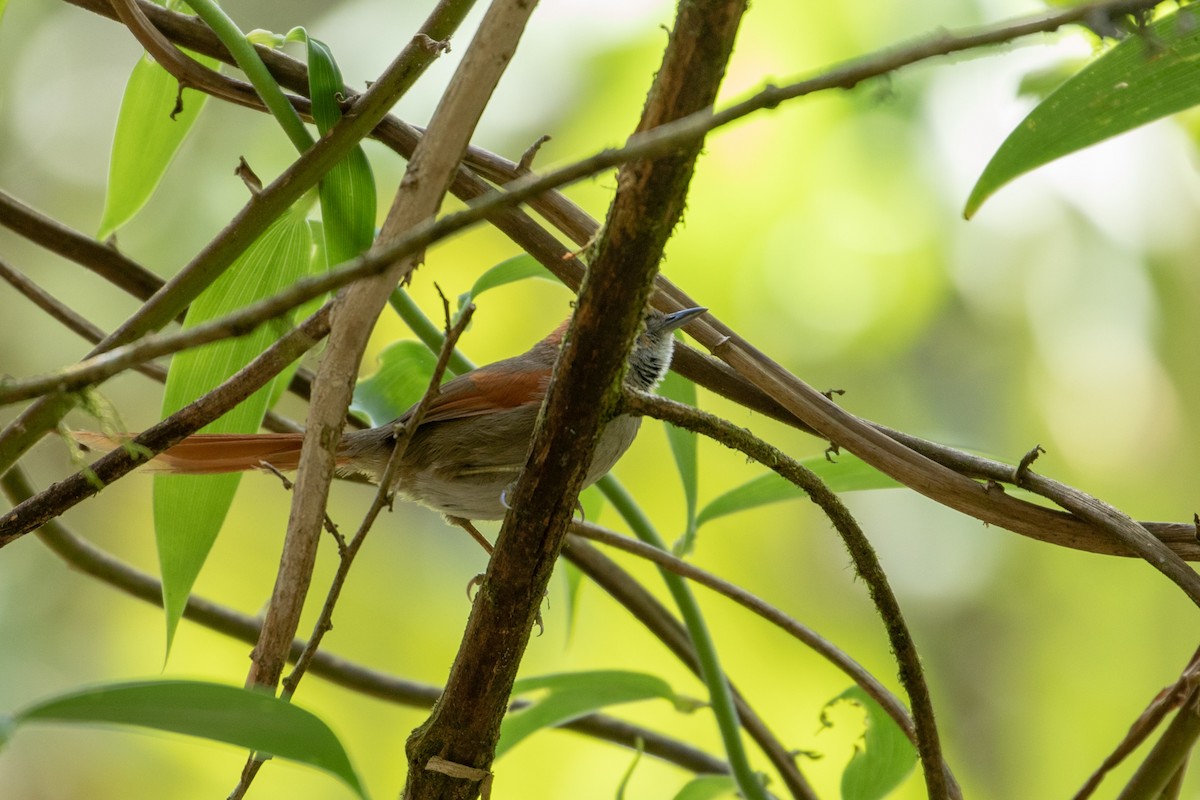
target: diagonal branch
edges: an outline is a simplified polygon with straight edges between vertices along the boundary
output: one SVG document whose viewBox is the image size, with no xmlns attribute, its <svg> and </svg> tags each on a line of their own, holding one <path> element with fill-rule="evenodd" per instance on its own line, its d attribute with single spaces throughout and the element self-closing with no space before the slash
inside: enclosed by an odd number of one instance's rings
<svg viewBox="0 0 1200 800">
<path fill-rule="evenodd" d="M 627 393 L 624 402 L 625 412 L 650 416 L 703 435 L 744 453 L 802 489 L 829 519 L 841 537 L 860 577 L 864 581 L 883 621 L 899 668 L 901 682 L 909 696 L 918 739 L 917 745 L 924 770 L 929 797 L 962 797 L 943 756 L 932 703 L 919 656 L 895 595 L 870 542 L 839 497 L 828 489 L 818 476 L 776 448 L 715 416 L 676 402 L 653 396 Z"/>
</svg>

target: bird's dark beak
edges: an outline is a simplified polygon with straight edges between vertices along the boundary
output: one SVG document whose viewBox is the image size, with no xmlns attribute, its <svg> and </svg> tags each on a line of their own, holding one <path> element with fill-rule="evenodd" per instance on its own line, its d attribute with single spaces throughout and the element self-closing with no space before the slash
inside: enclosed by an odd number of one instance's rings
<svg viewBox="0 0 1200 800">
<path fill-rule="evenodd" d="M 681 327 L 694 318 L 708 311 L 706 307 L 695 307 L 678 311 L 665 315 L 662 320 L 660 330 L 664 332 L 671 332 Z"/>
</svg>

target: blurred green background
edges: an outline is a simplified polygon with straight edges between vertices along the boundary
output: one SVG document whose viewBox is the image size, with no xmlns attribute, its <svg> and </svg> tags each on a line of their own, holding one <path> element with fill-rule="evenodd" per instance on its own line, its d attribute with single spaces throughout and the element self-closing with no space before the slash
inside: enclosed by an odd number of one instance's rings
<svg viewBox="0 0 1200 800">
<path fill-rule="evenodd" d="M 1037 468 L 1146 519 L 1188 520 L 1196 508 L 1199 389 L 1193 304 L 1200 295 L 1195 217 L 1200 206 L 1193 140 L 1176 120 L 1153 125 L 1017 180 L 966 224 L 960 208 L 988 157 L 1034 102 L 1015 91 L 1024 74 L 1089 55 L 1095 42 L 1075 31 L 969 56 L 926 63 L 848 92 L 824 93 L 752 117 L 710 136 L 663 271 L 724 320 L 816 388 L 842 388 L 845 407 L 897 429 L 1015 461 L 1037 442 L 1048 449 Z M 926 665 L 949 759 L 970 798 L 1061 797 L 1079 788 L 1161 687 L 1174 680 L 1196 646 L 1196 614 L 1183 595 L 1146 564 L 1056 549 L 957 515 L 904 490 L 849 497 L 894 583 Z M 122 27 L 65 4 L 12 2 L 0 27 L 0 188 L 77 229 L 91 233 L 99 225 L 111 134 L 125 79 L 141 51 Z M 78 685 L 167 674 L 241 684 L 249 648 L 185 622 L 164 669 L 162 612 L 68 570 L 31 536 L 0 554 L 0 712 Z M 668 3 L 545 0 L 477 133 L 474 143 L 514 159 L 541 133 L 552 134 L 536 165 L 554 167 L 620 142 L 634 126 L 674 11 Z M 429 511 L 405 505 L 381 520 L 351 578 L 325 648 L 372 667 L 435 684 L 444 680 L 469 609 L 462 588 L 486 563 L 480 549 Z M 783 608 L 838 643 L 895 689 L 897 683 L 882 628 L 830 525 L 798 501 L 723 519 L 703 528 L 694 560 Z M 233 786 L 245 754 L 231 747 L 172 737 L 44 727 L 24 730 L 0 753 L 0 798 L 223 797 Z M 849 4 L 763 1 L 748 12 L 722 95 L 726 100 L 922 34 L 1037 11 L 1034 3 L 909 0 Z M 211 102 L 149 207 L 118 235 L 121 249 L 165 277 L 175 272 L 241 207 L 246 191 L 232 172 L 240 155 L 268 180 L 294 157 L 278 126 L 260 114 Z M 698 588 L 727 670 L 788 746 L 825 756 L 802 764 L 822 795 L 832 797 L 861 725 L 854 711 L 836 710 L 834 730 L 820 731 L 819 711 L 849 680 L 776 630 Z M 562 579 L 555 579 L 545 611 L 546 633 L 531 642 L 524 674 L 595 668 L 650 670 L 697 697 L 704 688 L 602 592 L 586 586 L 571 628 Z M 379 72 L 426 14 L 429 3 L 232 1 L 224 5 L 244 29 L 305 27 L 331 45 L 349 82 L 360 87 Z M 269 596 L 290 502 L 275 478 L 248 476 L 196 591 L 254 614 Z M 495 798 L 612 798 L 632 754 L 567 733 L 544 732 L 496 763 Z M 297 699 L 335 727 L 375 797 L 395 796 L 403 782 L 405 737 L 425 716 L 307 679 Z M 569 312 L 569 292 L 549 282 L 529 281 L 486 294 L 461 347 L 480 364 L 523 350 Z M 148 478 L 135 474 L 64 517 L 73 530 L 143 569 L 156 570 Z M 108 330 L 136 308 L 132 300 L 85 272 L 0 229 L 0 256 Z M 0 284 L 0 373 L 23 376 L 78 359 L 88 347 Z M 680 533 L 684 502 L 660 425 L 650 421 L 615 473 L 640 499 L 668 540 Z M 431 316 L 440 313 L 432 281 L 452 296 L 467 290 L 480 271 L 517 253 L 503 236 L 484 227 L 433 248 L 412 289 Z M 272 762 L 252 790 L 255 797 L 350 797 L 332 778 Z M 715 727 L 704 710 L 688 718 L 657 701 L 621 713 L 720 753 Z M 701 503 L 763 472 L 737 454 L 701 443 Z M 131 430 L 157 420 L 161 387 L 133 374 L 103 386 Z M 803 458 L 825 445 L 701 392 L 700 403 Z M 473 21 L 396 112 L 423 124 L 467 42 Z M 680 770 L 643 758 L 626 797 L 669 798 L 687 779 Z M 24 462 L 42 487 L 70 472 L 65 446 L 48 437 Z M 405 165 L 369 142 L 383 214 Z M 615 186 L 611 173 L 569 189 L 570 195 L 601 219 Z M 370 501 L 366 488 L 336 486 L 331 514 L 349 526 Z M 373 371 L 373 355 L 407 331 L 385 314 L 362 370 Z M 335 565 L 326 547 L 314 591 L 320 594 Z M 662 584 L 650 569 L 620 557 L 658 593 Z M 896 796 L 924 796 L 918 775 Z M 1106 785 L 1108 797 L 1130 772 L 1123 768 Z M 609 508 L 597 521 L 620 528 Z"/>
</svg>

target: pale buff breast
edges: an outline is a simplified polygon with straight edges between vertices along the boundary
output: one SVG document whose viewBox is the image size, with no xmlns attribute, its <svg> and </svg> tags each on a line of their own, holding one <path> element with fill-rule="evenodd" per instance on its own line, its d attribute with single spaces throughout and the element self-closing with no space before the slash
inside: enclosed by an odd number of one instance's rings
<svg viewBox="0 0 1200 800">
<path fill-rule="evenodd" d="M 531 430 L 537 408 L 529 408 L 493 415 L 489 425 L 480 427 L 477 419 L 454 420 L 423 426 L 408 448 L 399 473 L 397 492 L 404 497 L 448 515 L 477 520 L 502 519 L 506 510 L 503 499 L 509 497 L 527 457 L 528 440 L 516 433 Z M 621 416 L 609 423 L 599 440 L 584 485 L 590 485 L 608 472 L 630 446 L 638 430 L 641 418 Z M 463 434 L 469 427 L 472 445 L 465 447 Z"/>
</svg>

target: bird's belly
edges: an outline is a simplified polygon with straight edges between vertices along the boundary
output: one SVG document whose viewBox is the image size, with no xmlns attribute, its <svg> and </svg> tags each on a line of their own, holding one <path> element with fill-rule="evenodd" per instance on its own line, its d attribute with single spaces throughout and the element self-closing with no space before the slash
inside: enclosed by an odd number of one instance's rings
<svg viewBox="0 0 1200 800">
<path fill-rule="evenodd" d="M 407 470 L 402 470 L 397 488 L 401 495 L 447 515 L 477 520 L 491 520 L 503 518 L 528 453 L 512 449 L 501 458 L 493 458 L 484 464 L 469 451 L 453 452 L 444 451 L 441 457 Z M 608 424 L 599 440 L 584 481 L 585 487 L 594 483 L 611 469 L 633 442 L 640 423 L 640 417 L 620 416 Z"/>
</svg>

